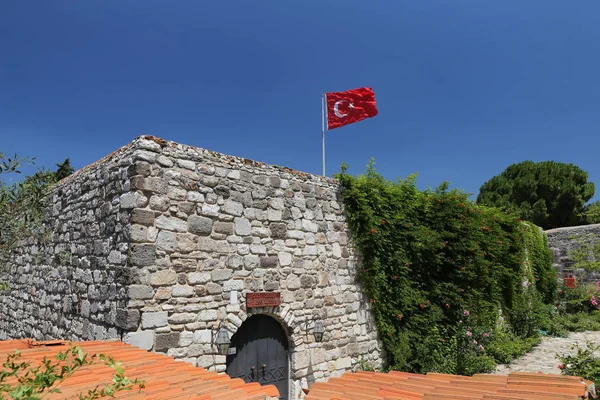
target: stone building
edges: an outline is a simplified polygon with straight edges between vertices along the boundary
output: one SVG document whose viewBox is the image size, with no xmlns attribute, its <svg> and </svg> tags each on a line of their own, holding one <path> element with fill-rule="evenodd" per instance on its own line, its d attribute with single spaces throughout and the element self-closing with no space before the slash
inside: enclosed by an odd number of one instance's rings
<svg viewBox="0 0 600 400">
<path fill-rule="evenodd" d="M 350 243 L 337 181 L 275 166 L 144 136 L 60 182 L 53 190 L 47 224 L 51 234 L 47 242 L 22 245 L 12 264 L 2 267 L 0 281 L 8 281 L 9 289 L 0 295 L 0 339 L 16 338 L 90 340 L 117 338 L 134 345 L 250 381 L 275 384 L 286 399 L 301 397 L 301 387 L 355 368 L 364 360 L 375 366 L 381 365 L 381 348 L 367 302 L 355 281 L 357 260 Z"/>
</svg>

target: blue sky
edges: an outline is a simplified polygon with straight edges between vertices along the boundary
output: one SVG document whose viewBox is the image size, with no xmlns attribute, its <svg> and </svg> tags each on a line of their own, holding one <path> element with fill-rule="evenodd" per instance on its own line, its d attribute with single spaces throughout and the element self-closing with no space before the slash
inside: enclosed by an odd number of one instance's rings
<svg viewBox="0 0 600 400">
<path fill-rule="evenodd" d="M 36 156 L 40 165 L 50 166 L 69 156 L 76 168 L 84 167 L 143 134 L 153 134 L 166 139 L 314 173 L 321 173 L 320 94 L 372 85 L 380 109 L 377 117 L 327 133 L 327 175 L 338 172 L 341 161 L 349 163 L 351 173 L 361 173 L 372 156 L 380 173 L 391 179 L 419 172 L 419 187 L 436 186 L 446 179 L 454 187 L 477 193 L 481 184 L 514 162 L 552 160 L 574 163 L 590 173 L 590 180 L 600 186 L 600 111 L 600 3 L 596 1 L 557 1 L 405 0 L 201 1 L 167 0 L 55 1 L 0 2 L 0 149 L 5 152 Z"/>
</svg>

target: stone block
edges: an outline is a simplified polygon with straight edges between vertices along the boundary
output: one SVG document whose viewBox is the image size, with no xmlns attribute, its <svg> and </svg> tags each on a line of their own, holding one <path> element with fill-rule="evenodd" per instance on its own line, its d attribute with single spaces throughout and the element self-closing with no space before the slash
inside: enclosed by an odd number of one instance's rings
<svg viewBox="0 0 600 400">
<path fill-rule="evenodd" d="M 130 192 L 122 195 L 119 200 L 120 207 L 124 209 L 132 209 L 138 207 L 143 207 L 147 204 L 148 200 L 142 193 L 134 192 Z"/>
<path fill-rule="evenodd" d="M 235 290 L 239 291 L 243 290 L 244 286 L 244 282 L 241 280 L 230 280 L 223 283 L 223 290 L 227 292 L 230 291 Z"/>
<path fill-rule="evenodd" d="M 188 283 L 191 285 L 203 284 L 209 282 L 211 278 L 211 274 L 207 272 L 192 272 L 188 274 Z"/>
<path fill-rule="evenodd" d="M 223 292 L 223 290 L 222 286 L 218 284 L 213 282 L 210 282 L 205 285 L 205 288 L 208 294 L 219 294 Z"/>
<path fill-rule="evenodd" d="M 261 268 L 276 268 L 278 259 L 274 256 L 271 256 L 267 257 L 260 257 L 260 259 L 259 263 Z"/>
<path fill-rule="evenodd" d="M 131 240 L 134 242 L 147 242 L 148 240 L 148 229 L 146 226 L 140 225 L 132 225 L 131 228 Z"/>
<path fill-rule="evenodd" d="M 350 357 L 343 357 L 336 360 L 335 361 L 335 369 L 340 370 L 349 370 L 352 366 L 352 358 Z"/>
<path fill-rule="evenodd" d="M 116 320 L 115 318 L 116 325 L 120 328 L 128 330 L 134 330 L 138 328 L 140 318 L 140 314 L 139 310 L 131 309 L 117 309 L 116 314 Z"/>
<path fill-rule="evenodd" d="M 275 222 L 283 220 L 282 219 L 282 211 L 280 210 L 267 209 L 267 219 L 270 221 L 275 221 Z"/>
<path fill-rule="evenodd" d="M 168 312 L 164 311 L 159 311 L 157 312 L 146 312 L 142 313 L 142 328 L 145 329 L 161 327 L 168 325 Z"/>
<path fill-rule="evenodd" d="M 177 275 L 175 271 L 171 270 L 160 270 L 150 275 L 150 284 L 153 286 L 163 286 L 174 285 L 177 281 Z"/>
<path fill-rule="evenodd" d="M 222 210 L 224 213 L 229 214 L 235 216 L 241 216 L 243 212 L 244 208 L 242 203 L 237 202 L 230 200 L 226 200 L 223 205 Z"/>
<path fill-rule="evenodd" d="M 152 299 L 154 296 L 154 291 L 152 287 L 147 285 L 130 285 L 128 288 L 128 294 L 129 298 L 134 300 L 141 299 Z"/>
<path fill-rule="evenodd" d="M 192 332 L 185 331 L 180 333 L 179 344 L 179 346 L 184 347 L 191 345 L 194 341 L 194 333 Z"/>
<path fill-rule="evenodd" d="M 235 229 L 235 233 L 240 236 L 247 236 L 251 234 L 252 230 L 251 224 L 249 220 L 245 218 L 241 217 L 239 217 L 234 219 Z"/>
<path fill-rule="evenodd" d="M 155 338 L 155 344 L 154 351 L 164 351 L 173 348 L 177 347 L 179 343 L 180 333 L 178 332 L 170 332 L 172 333 L 157 334 Z"/>
<path fill-rule="evenodd" d="M 215 233 L 219 233 L 223 234 L 230 235 L 234 233 L 234 224 L 231 222 L 220 222 L 220 221 L 214 223 L 213 228 Z"/>
<path fill-rule="evenodd" d="M 214 321 L 217 319 L 217 310 L 202 310 L 198 315 L 198 320 L 201 321 L 207 322 Z"/>
<path fill-rule="evenodd" d="M 271 233 L 271 237 L 274 239 L 285 239 L 287 235 L 287 227 L 285 223 L 271 223 L 269 226 Z"/>
<path fill-rule="evenodd" d="M 154 339 L 155 335 L 154 331 L 139 331 L 137 332 L 132 332 L 126 333 L 123 339 L 124 342 L 133 346 L 135 346 L 145 350 L 151 350 L 154 344 Z"/>
<path fill-rule="evenodd" d="M 132 244 L 131 246 L 130 253 L 128 259 L 129 263 L 133 266 L 141 267 L 145 266 L 149 266 L 154 264 L 156 259 L 156 246 L 151 244 Z"/>
<path fill-rule="evenodd" d="M 137 189 L 145 191 L 148 191 L 160 194 L 166 194 L 168 186 L 167 182 L 164 178 L 156 177 L 149 177 L 135 176 L 132 180 L 132 186 Z"/>
<path fill-rule="evenodd" d="M 172 293 L 171 293 L 173 297 L 192 297 L 194 294 L 194 288 L 190 286 L 181 285 L 177 285 L 172 288 Z"/>
<path fill-rule="evenodd" d="M 210 330 L 199 330 L 195 332 L 194 333 L 194 342 L 196 343 L 205 344 L 209 344 L 211 343 L 212 335 L 212 331 Z"/>
<path fill-rule="evenodd" d="M 168 217 L 161 215 L 156 219 L 155 223 L 157 228 L 166 230 L 170 231 L 181 232 L 187 232 L 187 222 L 181 219 L 173 217 Z"/>
<path fill-rule="evenodd" d="M 195 322 L 197 318 L 197 315 L 193 313 L 175 313 L 169 317 L 169 323 L 172 324 L 184 324 L 188 323 Z"/>
<path fill-rule="evenodd" d="M 213 270 L 211 274 L 212 281 L 216 282 L 225 280 L 230 279 L 233 273 L 231 270 L 227 269 L 216 269 L 218 270 Z"/>
<path fill-rule="evenodd" d="M 284 267 L 286 266 L 290 266 L 292 263 L 293 258 L 292 254 L 285 252 L 279 252 L 278 255 L 279 262 L 280 266 Z"/>
<path fill-rule="evenodd" d="M 134 209 L 131 215 L 130 222 L 133 224 L 138 224 L 148 226 L 153 226 L 155 217 L 154 211 L 142 209 Z"/>
<path fill-rule="evenodd" d="M 206 236 L 210 235 L 212 231 L 213 227 L 213 219 L 205 217 L 196 215 L 191 215 L 187 221 L 187 228 L 189 232 L 197 235 Z"/>
</svg>

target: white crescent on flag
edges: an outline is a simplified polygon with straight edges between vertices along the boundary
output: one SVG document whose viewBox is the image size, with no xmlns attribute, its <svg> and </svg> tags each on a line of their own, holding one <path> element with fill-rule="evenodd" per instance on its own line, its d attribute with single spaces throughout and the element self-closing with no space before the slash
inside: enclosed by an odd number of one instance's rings
<svg viewBox="0 0 600 400">
<path fill-rule="evenodd" d="M 353 106 L 354 105 L 346 100 L 338 100 L 334 105 L 334 111 L 335 115 L 339 118 L 342 118 L 348 115 L 348 113 L 344 114 L 342 114 L 339 110 L 339 105 L 342 103 L 347 102 L 349 103 L 349 107 L 352 108 Z"/>
</svg>

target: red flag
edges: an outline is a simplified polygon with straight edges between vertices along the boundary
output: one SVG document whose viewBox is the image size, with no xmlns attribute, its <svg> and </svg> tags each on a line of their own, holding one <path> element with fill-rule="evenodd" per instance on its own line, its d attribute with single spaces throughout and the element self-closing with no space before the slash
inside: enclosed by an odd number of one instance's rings
<svg viewBox="0 0 600 400">
<path fill-rule="evenodd" d="M 328 129 L 332 129 L 363 120 L 367 118 L 373 117 L 378 114 L 374 93 L 371 88 L 364 87 L 343 92 L 338 92 L 326 93 L 327 117 Z"/>
</svg>

